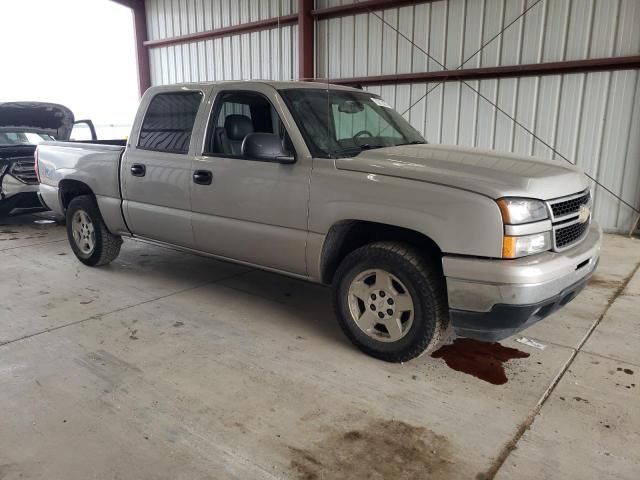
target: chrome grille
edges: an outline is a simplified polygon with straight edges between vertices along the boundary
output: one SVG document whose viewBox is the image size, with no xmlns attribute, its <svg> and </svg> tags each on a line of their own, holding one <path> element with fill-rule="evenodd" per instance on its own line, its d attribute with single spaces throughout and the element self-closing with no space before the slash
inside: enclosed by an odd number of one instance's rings
<svg viewBox="0 0 640 480">
<path fill-rule="evenodd" d="M 554 218 L 558 218 L 573 214 L 579 213 L 581 206 L 589 203 L 590 199 L 590 192 L 587 191 L 586 193 L 580 194 L 580 196 L 566 200 L 561 200 L 553 202 L 549 202 Z"/>
<path fill-rule="evenodd" d="M 9 173 L 19 180 L 27 184 L 34 185 L 38 184 L 38 182 L 35 170 L 35 161 L 34 157 L 22 157 L 20 158 L 12 159 L 14 162 Z"/>
<path fill-rule="evenodd" d="M 557 249 L 562 249 L 577 242 L 579 240 L 584 236 L 589 226 L 589 221 L 582 223 L 578 222 L 564 227 L 555 228 L 555 244 Z"/>
<path fill-rule="evenodd" d="M 560 251 L 565 250 L 574 246 L 583 240 L 587 233 L 591 220 L 591 216 L 585 221 L 580 222 L 580 216 L 583 206 L 591 207 L 591 196 L 589 190 L 572 195 L 552 200 L 547 202 L 551 215 L 553 235 L 553 246 L 555 251 Z"/>
</svg>

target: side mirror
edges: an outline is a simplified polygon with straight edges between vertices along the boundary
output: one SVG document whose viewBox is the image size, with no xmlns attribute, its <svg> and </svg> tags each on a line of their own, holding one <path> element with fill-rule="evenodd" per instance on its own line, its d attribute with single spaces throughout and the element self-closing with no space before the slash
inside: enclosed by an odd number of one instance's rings
<svg viewBox="0 0 640 480">
<path fill-rule="evenodd" d="M 241 148 L 241 155 L 247 158 L 271 162 L 287 164 L 295 163 L 295 156 L 285 149 L 282 139 L 276 134 L 258 132 L 249 134 L 243 140 Z"/>
</svg>

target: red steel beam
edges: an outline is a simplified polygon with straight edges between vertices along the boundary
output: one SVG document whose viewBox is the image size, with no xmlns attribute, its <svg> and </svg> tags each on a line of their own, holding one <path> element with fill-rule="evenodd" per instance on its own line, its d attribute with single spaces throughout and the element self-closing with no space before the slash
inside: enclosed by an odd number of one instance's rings
<svg viewBox="0 0 640 480">
<path fill-rule="evenodd" d="M 148 38 L 146 20 L 145 0 L 138 0 L 132 8 L 134 20 L 135 36 L 135 42 L 138 70 L 138 82 L 140 97 L 151 85 L 149 51 L 145 48 L 144 43 Z"/>
<path fill-rule="evenodd" d="M 299 79 L 313 79 L 315 75 L 315 64 L 314 60 L 315 50 L 314 29 L 315 25 L 312 13 L 314 0 L 298 0 L 298 45 L 299 53 L 298 57 L 299 65 Z"/>
<path fill-rule="evenodd" d="M 206 39 L 233 35 L 243 33 L 254 32 L 273 28 L 279 26 L 291 25 L 298 22 L 298 14 L 293 14 L 284 16 L 266 19 L 205 31 L 157 40 L 148 40 L 144 42 L 144 46 L 149 47 L 156 47 L 191 42 Z"/>
<path fill-rule="evenodd" d="M 342 85 L 379 85 L 457 81 L 508 78 L 513 77 L 538 76 L 552 75 L 633 69 L 640 69 L 640 56 L 613 57 L 534 64 L 528 64 L 504 66 L 463 69 L 375 76 L 330 79 L 331 83 Z"/>
</svg>

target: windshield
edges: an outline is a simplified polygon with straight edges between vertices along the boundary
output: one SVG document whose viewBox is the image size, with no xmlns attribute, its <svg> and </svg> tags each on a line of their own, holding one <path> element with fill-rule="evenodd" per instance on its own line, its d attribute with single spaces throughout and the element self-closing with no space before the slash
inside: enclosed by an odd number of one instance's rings
<svg viewBox="0 0 640 480">
<path fill-rule="evenodd" d="M 364 92 L 357 92 L 345 90 L 332 90 L 299 88 L 281 90 L 280 92 L 292 113 L 314 157 L 334 158 L 339 157 L 352 157 L 364 150 L 415 143 L 426 143 L 423 137 L 398 113 L 377 96 Z"/>
<path fill-rule="evenodd" d="M 15 145 L 37 145 L 45 141 L 55 140 L 50 135 L 30 132 L 20 132 L 0 131 L 0 146 Z"/>
</svg>

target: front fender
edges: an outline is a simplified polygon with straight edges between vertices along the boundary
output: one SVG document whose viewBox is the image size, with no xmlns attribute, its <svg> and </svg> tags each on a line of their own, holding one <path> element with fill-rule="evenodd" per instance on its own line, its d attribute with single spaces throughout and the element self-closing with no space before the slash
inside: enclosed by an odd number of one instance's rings
<svg viewBox="0 0 640 480">
<path fill-rule="evenodd" d="M 448 186 L 381 175 L 328 169 L 314 169 L 312 184 L 309 225 L 311 232 L 325 235 L 335 223 L 347 220 L 361 220 L 391 225 L 416 231 L 431 238 L 443 253 L 484 257 L 501 257 L 504 226 L 498 205 L 493 199 L 476 193 Z"/>
</svg>

